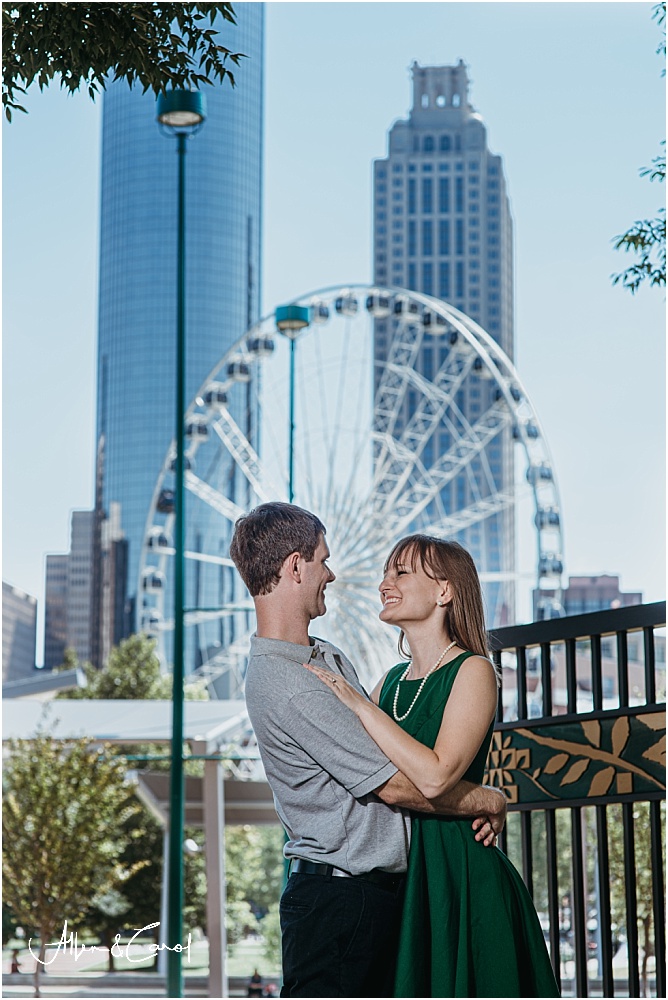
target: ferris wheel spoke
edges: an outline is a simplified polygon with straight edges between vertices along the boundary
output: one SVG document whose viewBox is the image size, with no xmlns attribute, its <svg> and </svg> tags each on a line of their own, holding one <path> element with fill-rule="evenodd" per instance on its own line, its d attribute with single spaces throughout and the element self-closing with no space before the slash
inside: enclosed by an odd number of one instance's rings
<svg viewBox="0 0 668 1000">
<path fill-rule="evenodd" d="M 189 470 L 185 475 L 185 482 L 187 489 L 227 519 L 233 523 L 246 512 L 240 507 L 217 490 L 210 486 Z"/>
<path fill-rule="evenodd" d="M 516 490 L 504 490 L 496 493 L 479 501 L 456 513 L 450 515 L 441 523 L 428 525 L 424 530 L 426 534 L 443 532 L 450 534 L 455 534 L 496 514 L 513 506 L 518 498 Z"/>
<path fill-rule="evenodd" d="M 433 383 L 414 370 L 405 375 L 406 385 L 419 392 L 419 403 L 398 439 L 403 448 L 399 456 L 388 446 L 380 450 L 385 457 L 376 461 L 374 484 L 376 488 L 386 493 L 387 489 L 381 489 L 380 485 L 386 478 L 392 482 L 391 496 L 398 494 L 412 475 L 414 464 L 420 457 L 447 410 L 453 407 L 455 396 L 471 369 L 474 359 L 471 351 L 452 351 L 449 363 L 444 363 Z"/>
<path fill-rule="evenodd" d="M 393 434 L 403 404 L 405 393 L 405 385 L 407 374 L 414 370 L 416 361 L 423 337 L 422 323 L 396 321 L 396 329 L 387 358 L 382 368 L 381 377 L 375 393 L 374 408 L 374 427 L 381 433 Z M 382 454 L 376 457 L 381 463 L 383 459 Z"/>
<path fill-rule="evenodd" d="M 264 482 L 261 463 L 259 457 L 228 411 L 228 409 L 221 410 L 213 423 L 213 428 L 223 444 L 235 461 L 237 466 L 243 474 L 253 490 L 261 500 L 268 500 L 272 494 L 272 484 Z"/>
<path fill-rule="evenodd" d="M 189 560 L 234 568 L 234 563 L 230 558 L 223 556 L 219 556 L 191 550 L 184 551 L 184 557 Z M 170 557 L 175 555 L 175 549 L 171 547 L 160 547 L 160 557 Z M 164 563 L 160 562 L 158 567 L 164 571 Z"/>
<path fill-rule="evenodd" d="M 459 437 L 451 448 L 435 462 L 429 470 L 429 476 L 422 478 L 411 488 L 406 489 L 402 494 L 391 497 L 392 509 L 396 526 L 401 531 L 414 520 L 415 516 L 427 507 L 441 490 L 446 486 L 461 472 L 465 471 L 471 463 L 511 420 L 511 415 L 506 406 L 499 403 L 491 407 L 476 424 L 470 426 L 470 433 Z"/>
</svg>

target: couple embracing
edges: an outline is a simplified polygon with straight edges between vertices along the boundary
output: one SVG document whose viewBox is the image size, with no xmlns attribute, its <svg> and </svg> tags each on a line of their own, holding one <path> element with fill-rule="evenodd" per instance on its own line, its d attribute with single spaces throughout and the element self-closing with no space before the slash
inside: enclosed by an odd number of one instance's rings
<svg viewBox="0 0 668 1000">
<path fill-rule="evenodd" d="M 330 567 L 325 527 L 315 515 L 291 504 L 272 502 L 261 505 L 237 522 L 230 553 L 254 601 L 257 618 L 246 682 L 246 701 L 279 817 L 286 831 L 289 878 L 280 903 L 284 981 L 282 997 L 559 997 L 537 915 L 520 876 L 495 843 L 507 811 L 504 794 L 481 785 L 496 709 L 498 685 L 494 667 L 488 658 L 480 583 L 471 557 L 459 544 L 417 534 L 399 541 L 388 557 L 380 588 L 382 622 L 399 627 L 402 662 L 388 671 L 368 697 L 360 684 L 353 666 L 340 649 L 309 634 L 310 621 L 326 613 L 325 590 L 336 578 Z"/>
</svg>

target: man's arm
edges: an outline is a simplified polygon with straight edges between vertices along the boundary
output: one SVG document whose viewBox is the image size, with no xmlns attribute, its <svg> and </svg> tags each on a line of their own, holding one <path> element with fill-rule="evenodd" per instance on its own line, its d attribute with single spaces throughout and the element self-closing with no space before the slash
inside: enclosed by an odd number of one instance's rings
<svg viewBox="0 0 668 1000">
<path fill-rule="evenodd" d="M 505 823 L 507 804 L 507 798 L 503 792 L 488 786 L 481 786 L 461 779 L 454 788 L 433 799 L 427 799 L 402 772 L 398 772 L 375 790 L 375 794 L 386 804 L 398 806 L 419 812 L 486 819 L 489 825 L 489 830 L 484 822 L 473 826 L 477 830 L 476 839 L 484 841 L 486 846 L 492 843 L 494 837 L 500 833 Z"/>
</svg>

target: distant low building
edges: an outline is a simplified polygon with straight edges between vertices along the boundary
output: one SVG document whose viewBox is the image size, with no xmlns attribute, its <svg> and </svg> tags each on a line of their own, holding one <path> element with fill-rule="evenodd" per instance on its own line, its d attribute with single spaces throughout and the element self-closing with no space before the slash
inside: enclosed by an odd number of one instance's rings
<svg viewBox="0 0 668 1000">
<path fill-rule="evenodd" d="M 3 623 L 3 682 L 19 681 L 33 676 L 35 671 L 37 601 L 35 597 L 31 596 L 3 581 L 2 611 Z"/>
<path fill-rule="evenodd" d="M 552 602 L 555 607 L 558 603 L 563 610 L 563 615 L 575 615 L 641 604 L 644 596 L 641 592 L 621 592 L 619 575 L 599 574 L 586 576 L 570 576 L 568 586 L 561 593 L 561 597 L 556 591 L 534 590 L 533 595 L 534 620 L 540 620 L 541 615 L 540 608 Z"/>
</svg>

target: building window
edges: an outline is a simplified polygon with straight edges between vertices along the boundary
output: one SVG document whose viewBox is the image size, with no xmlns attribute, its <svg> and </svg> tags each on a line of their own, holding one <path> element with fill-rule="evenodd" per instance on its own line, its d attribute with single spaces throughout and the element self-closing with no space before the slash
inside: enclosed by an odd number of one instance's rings
<svg viewBox="0 0 668 1000">
<path fill-rule="evenodd" d="M 423 275 L 423 290 L 425 294 L 433 295 L 433 263 L 425 262 L 422 269 Z"/>
<path fill-rule="evenodd" d="M 457 297 L 464 297 L 464 262 L 457 262 L 456 267 L 456 289 L 455 293 Z"/>
<path fill-rule="evenodd" d="M 464 181 L 463 177 L 457 177 L 455 180 L 455 212 L 464 212 Z"/>
<path fill-rule="evenodd" d="M 450 251 L 450 222 L 446 219 L 441 219 L 439 222 L 439 255 L 449 255 Z"/>
<path fill-rule="evenodd" d="M 435 147 L 434 140 L 433 136 L 425 136 L 423 143 L 423 150 L 425 153 L 429 153 L 433 152 Z"/>
<path fill-rule="evenodd" d="M 409 256 L 415 256 L 417 251 L 417 240 L 416 233 L 417 225 L 415 220 L 410 220 L 408 224 L 408 252 Z"/>
<path fill-rule="evenodd" d="M 439 212 L 444 213 L 448 213 L 450 210 L 450 179 L 447 177 L 439 177 Z"/>
<path fill-rule="evenodd" d="M 432 178 L 422 178 L 422 209 L 424 213 L 430 213 L 433 211 L 432 186 Z"/>
<path fill-rule="evenodd" d="M 457 255 L 462 255 L 464 252 L 464 222 L 461 218 L 456 220 L 455 237 L 455 251 Z"/>
<path fill-rule="evenodd" d="M 422 255 L 429 256 L 433 254 L 433 228 L 431 220 L 424 220 L 422 228 Z"/>
<path fill-rule="evenodd" d="M 439 265 L 439 296 L 444 299 L 448 299 L 451 293 L 450 286 L 450 262 L 441 262 Z"/>
<path fill-rule="evenodd" d="M 411 289 L 416 290 L 416 267 L 414 263 L 410 263 L 408 266 L 408 287 Z"/>
<path fill-rule="evenodd" d="M 416 181 L 414 178 L 410 178 L 408 182 L 408 210 L 409 214 L 416 214 Z"/>
<path fill-rule="evenodd" d="M 451 137 L 448 135 L 440 135 L 439 145 L 440 151 L 445 152 L 449 152 L 451 149 Z"/>
</svg>

